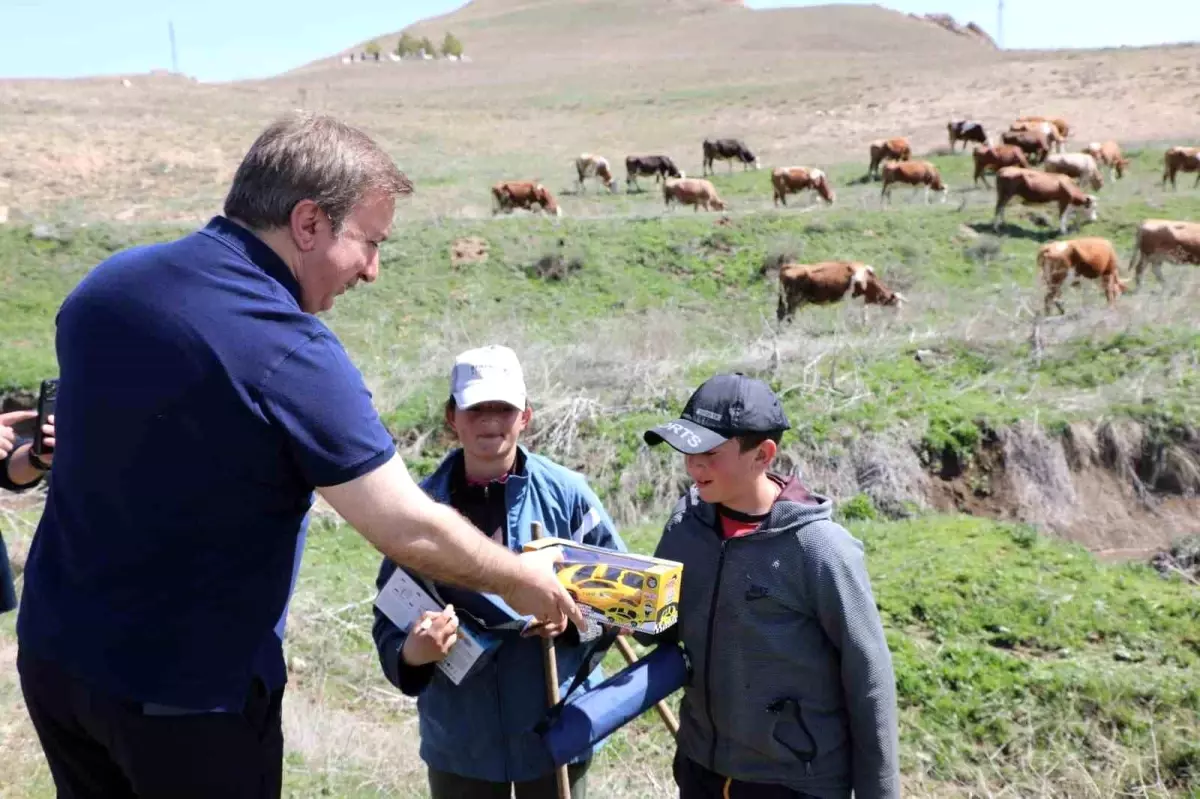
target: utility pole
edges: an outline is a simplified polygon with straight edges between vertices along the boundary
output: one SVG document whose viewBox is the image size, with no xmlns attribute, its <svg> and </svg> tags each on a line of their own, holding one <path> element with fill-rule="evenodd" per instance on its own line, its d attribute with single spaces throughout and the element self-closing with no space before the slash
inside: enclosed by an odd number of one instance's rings
<svg viewBox="0 0 1200 799">
<path fill-rule="evenodd" d="M 171 52 L 172 72 L 178 74 L 178 66 L 175 33 L 173 25 L 173 21 L 169 21 L 169 36 Z"/>
</svg>

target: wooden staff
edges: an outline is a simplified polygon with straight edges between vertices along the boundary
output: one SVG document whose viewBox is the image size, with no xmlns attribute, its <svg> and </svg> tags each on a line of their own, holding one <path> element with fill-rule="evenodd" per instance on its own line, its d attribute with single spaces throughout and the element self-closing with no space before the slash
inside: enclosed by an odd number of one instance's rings
<svg viewBox="0 0 1200 799">
<path fill-rule="evenodd" d="M 552 638 L 542 638 L 542 647 L 547 696 L 550 707 L 557 705 L 560 700 L 559 681 L 554 642 Z M 567 764 L 556 767 L 557 790 L 559 799 L 571 799 L 571 792 Z M 542 538 L 544 533 L 541 523 L 537 521 L 531 521 L 532 539 L 537 540 Z"/>
</svg>

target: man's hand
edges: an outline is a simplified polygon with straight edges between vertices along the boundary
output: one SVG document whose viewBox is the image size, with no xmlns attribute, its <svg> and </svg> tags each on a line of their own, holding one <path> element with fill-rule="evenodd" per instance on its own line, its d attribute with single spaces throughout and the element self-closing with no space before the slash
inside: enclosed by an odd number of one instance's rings
<svg viewBox="0 0 1200 799">
<path fill-rule="evenodd" d="M 586 623 L 580 610 L 557 578 L 553 565 L 563 560 L 561 548 L 553 547 L 524 553 L 519 556 L 523 574 L 512 590 L 502 595 L 506 602 L 521 614 L 534 616 L 537 622 L 536 633 L 544 637 L 553 637 L 562 633 L 566 628 L 568 620 L 573 621 L 582 630 Z"/>
<path fill-rule="evenodd" d="M 27 410 L 0 414 L 0 460 L 8 457 L 14 448 L 16 438 L 13 426 L 37 417 L 37 411 Z"/>
<path fill-rule="evenodd" d="M 415 621 L 407 636 L 400 653 L 402 660 L 410 666 L 419 666 L 443 660 L 457 641 L 458 619 L 452 604 L 448 604 L 441 612 L 425 611 L 419 619 Z"/>
</svg>

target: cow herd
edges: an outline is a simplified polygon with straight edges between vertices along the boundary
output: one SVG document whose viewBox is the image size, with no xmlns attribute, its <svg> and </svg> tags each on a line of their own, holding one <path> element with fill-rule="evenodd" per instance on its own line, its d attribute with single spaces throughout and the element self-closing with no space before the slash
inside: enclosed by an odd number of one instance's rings
<svg viewBox="0 0 1200 799">
<path fill-rule="evenodd" d="M 1058 233 L 1065 236 L 1069 217 L 1081 213 L 1090 222 L 1098 219 L 1097 198 L 1086 190 L 1099 191 L 1107 180 L 1122 179 L 1131 165 L 1115 141 L 1092 142 L 1078 152 L 1064 151 L 1071 132 L 1066 119 L 1036 116 L 1019 117 L 1000 136 L 990 140 L 980 121 L 954 120 L 947 125 L 951 153 L 973 142 L 974 184 L 989 187 L 988 174 L 995 176 L 996 202 L 992 225 L 998 231 L 1010 203 L 1058 205 Z M 825 304 L 862 296 L 864 305 L 901 306 L 905 297 L 885 287 L 871 266 L 855 261 L 830 261 L 813 264 L 786 264 L 779 269 L 778 321 L 789 320 L 802 304 Z M 691 205 L 695 211 L 729 208 L 707 176 L 715 173 L 714 161 L 740 162 L 744 170 L 761 168 L 759 158 L 739 139 L 705 139 L 702 144 L 702 177 L 690 179 L 666 154 L 636 154 L 625 157 L 625 189 L 640 191 L 639 176 L 662 184 L 663 204 Z M 1049 315 L 1052 305 L 1064 311 L 1059 295 L 1067 278 L 1099 280 L 1111 307 L 1128 286 L 1119 274 L 1117 255 L 1111 242 L 1098 236 L 1046 243 L 1037 250 L 1037 267 L 1046 290 L 1044 308 Z M 914 160 L 908 137 L 898 136 L 871 141 L 866 180 L 881 180 L 880 205 L 889 204 L 896 183 L 924 190 L 926 204 L 935 191 L 944 203 L 949 191 L 937 167 L 929 161 Z M 1162 282 L 1161 265 L 1164 261 L 1200 264 L 1200 223 L 1151 219 L 1138 226 L 1131 268 L 1139 288 L 1146 267 Z M 787 205 L 787 195 L 810 190 L 831 206 L 837 196 L 826 172 L 811 166 L 774 167 L 769 175 L 774 205 Z M 546 186 L 534 181 L 504 181 L 493 186 L 494 214 L 522 208 L 561 215 L 562 209 Z M 617 191 L 617 179 L 607 158 L 586 152 L 575 159 L 578 192 L 584 193 L 588 179 L 596 180 L 611 193 Z M 1169 181 L 1174 189 L 1178 173 L 1197 173 L 1195 187 L 1200 186 L 1200 147 L 1174 146 L 1165 152 L 1162 187 Z"/>
</svg>

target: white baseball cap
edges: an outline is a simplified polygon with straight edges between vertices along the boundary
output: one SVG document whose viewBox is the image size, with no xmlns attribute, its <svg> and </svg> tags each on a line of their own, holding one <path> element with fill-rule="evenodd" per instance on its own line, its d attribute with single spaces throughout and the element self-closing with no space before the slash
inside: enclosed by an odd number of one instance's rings
<svg viewBox="0 0 1200 799">
<path fill-rule="evenodd" d="M 464 409 L 481 403 L 494 401 L 503 402 L 522 410 L 526 407 L 526 389 L 520 364 L 514 350 L 502 345 L 491 345 L 464 351 L 457 356 L 451 373 L 450 384 L 451 394 L 457 406 Z"/>
</svg>

